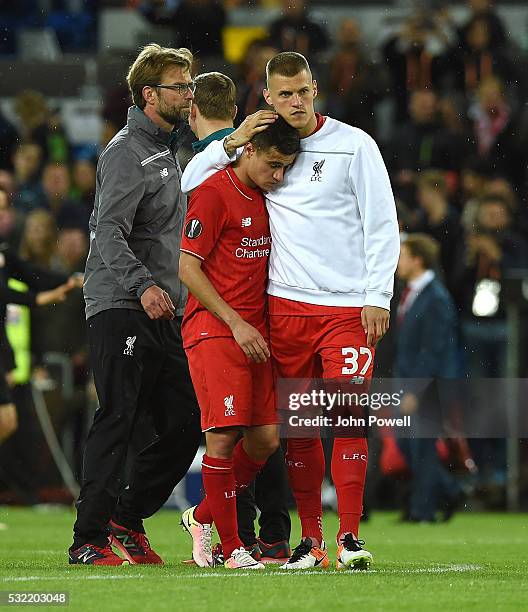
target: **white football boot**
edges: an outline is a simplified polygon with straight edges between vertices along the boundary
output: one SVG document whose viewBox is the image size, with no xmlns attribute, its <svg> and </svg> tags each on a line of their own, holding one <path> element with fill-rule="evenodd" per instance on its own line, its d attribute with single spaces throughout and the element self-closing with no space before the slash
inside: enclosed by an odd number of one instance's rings
<svg viewBox="0 0 528 612">
<path fill-rule="evenodd" d="M 253 558 L 248 551 L 243 548 L 239 548 L 234 550 L 229 558 L 225 560 L 224 567 L 230 569 L 237 569 L 258 570 L 265 569 L 264 565 Z"/>
<path fill-rule="evenodd" d="M 184 511 L 182 515 L 180 523 L 185 531 L 191 536 L 193 544 L 192 551 L 192 558 L 199 567 L 213 567 L 212 542 L 212 524 L 202 524 L 194 519 L 194 512 L 196 505 Z"/>
<path fill-rule="evenodd" d="M 352 533 L 346 533 L 338 547 L 337 554 L 336 569 L 340 570 L 344 569 L 361 570 L 368 570 L 373 560 L 372 554 L 361 547 L 366 543 L 362 540 L 356 540 Z"/>
</svg>

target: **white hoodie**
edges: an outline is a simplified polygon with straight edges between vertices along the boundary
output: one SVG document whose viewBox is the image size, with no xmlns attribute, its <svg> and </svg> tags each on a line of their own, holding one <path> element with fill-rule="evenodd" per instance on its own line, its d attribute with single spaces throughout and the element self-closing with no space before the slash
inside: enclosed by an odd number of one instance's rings
<svg viewBox="0 0 528 612">
<path fill-rule="evenodd" d="M 376 306 L 389 309 L 400 245 L 394 198 L 385 165 L 375 141 L 363 131 L 327 117 L 322 127 L 312 135 L 301 140 L 301 150 L 293 166 L 286 171 L 283 184 L 266 194 L 272 237 L 269 271 L 268 294 L 305 303 L 332 306 Z M 187 192 L 195 188 L 209 176 L 235 160 L 228 158 L 221 141 L 215 141 L 189 162 L 182 177 L 182 191 Z"/>
</svg>

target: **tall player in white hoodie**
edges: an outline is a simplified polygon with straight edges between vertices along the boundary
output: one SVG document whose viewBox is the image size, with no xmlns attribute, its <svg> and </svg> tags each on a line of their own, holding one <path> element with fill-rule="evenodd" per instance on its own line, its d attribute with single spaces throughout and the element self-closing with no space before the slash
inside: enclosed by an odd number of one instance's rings
<svg viewBox="0 0 528 612">
<path fill-rule="evenodd" d="M 267 65 L 267 86 L 263 96 L 281 117 L 300 130 L 301 151 L 295 164 L 289 169 L 281 186 L 266 194 L 272 237 L 268 284 L 271 348 L 279 378 L 362 380 L 372 376 L 375 343 L 387 331 L 394 276 L 399 254 L 399 238 L 394 199 L 385 165 L 375 141 L 361 130 L 315 113 L 313 102 L 318 89 L 305 58 L 298 53 L 286 52 L 273 57 Z M 325 469 L 321 440 L 317 438 L 289 438 L 286 459 L 291 486 L 296 501 L 302 528 L 302 540 L 283 569 L 303 569 L 330 564 L 322 532 L 321 487 Z M 373 558 L 358 537 L 368 453 L 367 440 L 362 437 L 335 437 L 332 458 L 332 474 L 337 494 L 339 520 L 337 567 L 367 568 Z M 225 141 L 211 144 L 204 153 L 194 157 L 184 173 L 181 186 L 184 191 L 194 188 L 209 175 L 233 160 L 236 147 L 243 144 L 240 130 L 226 137 Z"/>
</svg>

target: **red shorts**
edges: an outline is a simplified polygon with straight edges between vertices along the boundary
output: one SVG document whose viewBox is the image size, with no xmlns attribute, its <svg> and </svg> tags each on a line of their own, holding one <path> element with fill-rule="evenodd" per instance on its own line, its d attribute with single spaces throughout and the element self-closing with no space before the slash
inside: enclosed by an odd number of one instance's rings
<svg viewBox="0 0 528 612">
<path fill-rule="evenodd" d="M 338 389 L 342 381 L 355 383 L 353 391 L 359 393 L 367 391 L 373 370 L 375 349 L 367 346 L 366 337 L 361 321 L 361 308 L 346 307 L 348 308 L 327 307 L 295 302 L 270 296 L 269 301 L 271 350 L 276 379 L 297 379 L 283 386 L 285 380 L 279 381 L 278 391 L 279 411 L 288 410 L 287 398 L 283 394 L 286 387 L 288 393 L 304 393 L 318 387 L 318 383 L 312 383 L 311 379 L 337 380 Z M 327 415 L 337 418 L 339 414 L 351 414 L 355 416 L 364 416 L 363 408 L 353 406 L 347 409 L 337 408 Z M 325 390 L 332 390 L 327 384 Z"/>
<path fill-rule="evenodd" d="M 295 302 L 270 296 L 269 300 L 271 349 L 279 378 L 310 378 L 339 379 L 351 381 L 355 379 L 371 379 L 373 370 L 375 349 L 367 346 L 366 337 L 361 321 L 361 308 L 348 308 L 327 307 Z M 292 315 L 286 312 L 290 304 Z"/>
<path fill-rule="evenodd" d="M 186 350 L 191 375 L 201 412 L 201 423 L 202 431 L 225 427 L 266 425 L 278 423 L 275 399 L 271 359 L 264 363 L 256 363 L 246 357 L 243 351 L 233 338 L 221 337 L 202 340 Z"/>
</svg>

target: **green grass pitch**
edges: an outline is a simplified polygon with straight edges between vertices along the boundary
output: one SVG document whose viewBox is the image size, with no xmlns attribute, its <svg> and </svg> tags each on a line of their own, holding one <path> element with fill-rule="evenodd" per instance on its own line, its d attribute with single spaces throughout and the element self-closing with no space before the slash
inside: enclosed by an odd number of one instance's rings
<svg viewBox="0 0 528 612">
<path fill-rule="evenodd" d="M 274 565 L 259 573 L 229 571 L 222 568 L 207 570 L 181 564 L 189 556 L 190 546 L 187 536 L 180 530 L 178 512 L 163 511 L 147 522 L 147 530 L 152 544 L 167 562 L 163 567 L 126 566 L 115 568 L 68 566 L 66 550 L 70 543 L 73 512 L 69 510 L 43 511 L 22 509 L 0 508 L 0 591 L 68 591 L 71 599 L 67 609 L 104 612 L 116 610 L 139 611 L 173 610 L 177 612 L 200 611 L 323 611 L 404 610 L 408 611 L 435 610 L 517 610 L 528 610 L 528 515 L 460 513 L 449 524 L 429 525 L 401 525 L 394 513 L 375 513 L 360 533 L 374 557 L 374 564 L 369 572 L 336 572 L 334 568 L 307 573 L 297 572 L 285 574 Z M 327 539 L 332 542 L 338 521 L 335 514 L 326 514 L 324 522 Z M 292 542 L 298 542 L 298 523 L 294 517 Z M 335 560 L 335 544 L 330 544 L 331 561 Z"/>
</svg>

